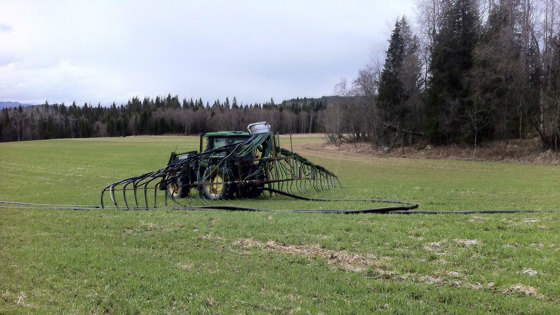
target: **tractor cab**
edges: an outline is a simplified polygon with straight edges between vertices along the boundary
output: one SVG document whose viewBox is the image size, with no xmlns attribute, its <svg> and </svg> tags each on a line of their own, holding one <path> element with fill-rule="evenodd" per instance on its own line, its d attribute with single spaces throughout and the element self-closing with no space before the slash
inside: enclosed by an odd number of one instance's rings
<svg viewBox="0 0 560 315">
<path fill-rule="evenodd" d="M 233 144 L 241 142 L 247 140 L 251 136 L 248 132 L 236 131 L 230 132 L 232 131 L 222 131 L 220 132 L 210 132 L 205 134 L 204 136 L 206 139 L 206 147 L 205 151 L 216 149 L 224 146 Z"/>
</svg>

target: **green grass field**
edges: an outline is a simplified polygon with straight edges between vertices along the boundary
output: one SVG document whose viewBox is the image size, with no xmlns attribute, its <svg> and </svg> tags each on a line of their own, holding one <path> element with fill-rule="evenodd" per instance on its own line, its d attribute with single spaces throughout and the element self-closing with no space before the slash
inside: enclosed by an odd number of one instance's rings
<svg viewBox="0 0 560 315">
<path fill-rule="evenodd" d="M 133 211 L 115 210 L 84 211 L 28 209 L 0 209 L 0 313 L 272 313 L 364 313 L 377 312 L 400 313 L 558 313 L 560 309 L 560 213 L 530 213 L 487 215 L 350 215 L 168 210 Z M 294 138 L 294 151 L 338 174 L 345 189 L 313 194 L 319 197 L 370 197 L 417 202 L 425 210 L 560 209 L 560 168 L 552 166 L 526 165 L 500 163 L 381 158 L 362 154 L 351 155 L 323 149 L 320 138 Z M 64 204 L 99 204 L 100 190 L 111 182 L 160 168 L 167 162 L 170 152 L 197 149 L 197 137 L 128 137 L 124 138 L 51 140 L 0 144 L 0 200 Z M 281 198 L 270 200 L 245 200 L 234 202 L 243 206 L 276 209 L 341 206 L 337 204 L 314 204 Z M 282 138 L 284 147 L 290 148 L 288 141 Z M 351 208 L 364 205 L 356 202 Z"/>
</svg>

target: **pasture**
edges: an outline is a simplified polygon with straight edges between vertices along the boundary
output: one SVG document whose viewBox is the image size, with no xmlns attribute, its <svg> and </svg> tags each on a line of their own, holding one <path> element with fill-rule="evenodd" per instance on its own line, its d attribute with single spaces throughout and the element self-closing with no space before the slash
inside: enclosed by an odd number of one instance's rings
<svg viewBox="0 0 560 315">
<path fill-rule="evenodd" d="M 92 210 L 88 211 L 24 209 L 0 208 L 0 313 L 161 313 L 165 312 L 216 313 L 365 313 L 373 312 L 404 313 L 430 312 L 441 313 L 493 312 L 504 313 L 558 313 L 560 306 L 560 213 L 538 213 L 451 215 L 357 215 L 168 210 Z M 560 167 L 551 166 L 480 162 L 386 158 L 326 150 L 321 145 L 322 138 L 293 138 L 293 150 L 339 175 L 344 188 L 310 195 L 328 198 L 367 197 L 417 202 L 426 210 L 560 209 Z M 164 167 L 171 151 L 181 152 L 198 149 L 198 137 L 128 137 L 124 138 L 74 139 L 0 143 L 0 200 L 41 203 L 98 205 L 101 189 L 111 182 Z M 240 200 L 233 203 L 249 207 L 275 209 L 293 209 L 311 207 L 337 207 L 341 205 L 317 204 L 280 197 L 274 199 Z M 290 150 L 288 138 L 282 138 L 282 145 Z M 356 203 L 342 206 L 357 207 L 362 204 Z"/>
</svg>

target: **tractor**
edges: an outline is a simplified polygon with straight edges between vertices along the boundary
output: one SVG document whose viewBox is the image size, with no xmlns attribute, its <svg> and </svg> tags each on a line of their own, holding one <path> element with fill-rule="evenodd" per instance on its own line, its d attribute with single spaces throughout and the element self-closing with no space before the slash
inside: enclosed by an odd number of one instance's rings
<svg viewBox="0 0 560 315">
<path fill-rule="evenodd" d="M 210 152 L 206 159 L 195 159 L 187 167 L 175 168 L 174 167 L 198 152 L 194 151 L 178 154 L 172 152 L 168 163 L 168 167 L 179 170 L 179 173 L 169 172 L 164 181 L 160 186 L 160 190 L 165 190 L 173 198 L 184 198 L 188 196 L 192 189 L 196 189 L 201 196 L 211 200 L 240 198 L 244 197 L 253 198 L 260 196 L 264 186 L 264 176 L 256 176 L 254 181 L 244 180 L 257 170 L 259 160 L 263 157 L 264 148 L 262 144 L 251 152 L 235 159 L 226 159 L 224 164 L 219 162 L 226 156 L 227 152 L 220 148 L 233 146 L 248 140 L 251 136 L 250 132 L 232 131 L 222 131 L 218 132 L 211 132 L 201 135 L 200 152 Z M 200 185 L 196 180 L 203 179 Z M 203 150 L 203 142 L 207 147 Z"/>
<path fill-rule="evenodd" d="M 271 132 L 271 126 L 264 121 L 248 125 L 248 132 L 230 131 L 210 132 L 200 136 L 200 150 L 181 153 L 171 153 L 167 166 L 159 170 L 122 180 L 111 184 L 104 188 L 101 195 L 101 205 L 105 193 L 109 192 L 114 205 L 118 208 L 116 190 L 121 188 L 125 207 L 129 209 L 129 199 L 126 192 L 133 190 L 135 207 L 140 207 L 138 192 L 143 191 L 145 209 L 149 207 L 148 190 L 154 190 L 153 207 L 157 206 L 157 191 L 164 191 L 166 204 L 168 198 L 179 204 L 183 200 L 190 204 L 200 200 L 204 203 L 210 201 L 261 197 L 264 191 L 268 191 L 270 196 L 274 194 L 300 194 L 312 189 L 319 191 L 340 186 L 337 176 L 323 167 L 315 164 L 301 156 L 279 146 L 279 137 Z M 207 146 L 202 149 L 205 141 Z"/>
</svg>

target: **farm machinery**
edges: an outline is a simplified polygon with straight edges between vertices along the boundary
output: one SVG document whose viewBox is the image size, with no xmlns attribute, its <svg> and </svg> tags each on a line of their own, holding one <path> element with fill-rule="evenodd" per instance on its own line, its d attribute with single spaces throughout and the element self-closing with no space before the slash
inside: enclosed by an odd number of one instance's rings
<svg viewBox="0 0 560 315">
<path fill-rule="evenodd" d="M 193 206 L 199 204 L 207 204 L 211 201 L 245 198 L 256 198 L 267 195 L 281 194 L 296 197 L 310 190 L 320 191 L 341 186 L 337 176 L 325 168 L 315 164 L 300 155 L 280 147 L 279 137 L 271 132 L 271 126 L 264 121 L 248 125 L 248 132 L 211 132 L 200 136 L 200 152 L 195 151 L 180 153 L 172 152 L 167 165 L 163 168 L 146 174 L 121 180 L 109 185 L 102 190 L 101 204 L 104 208 L 104 195 L 108 192 L 115 207 L 134 208 L 146 208 L 157 207 L 158 191 L 164 191 L 165 206 L 169 199 L 180 206 Z M 204 139 L 206 139 L 206 147 L 203 151 Z"/>
</svg>

